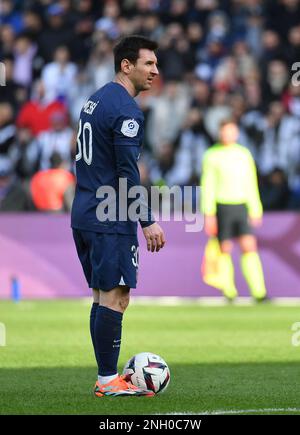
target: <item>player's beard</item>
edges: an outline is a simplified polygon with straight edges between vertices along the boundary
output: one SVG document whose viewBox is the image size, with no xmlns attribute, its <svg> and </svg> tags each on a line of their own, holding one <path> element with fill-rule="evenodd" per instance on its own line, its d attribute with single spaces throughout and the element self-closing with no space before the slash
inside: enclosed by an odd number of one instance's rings
<svg viewBox="0 0 300 435">
<path fill-rule="evenodd" d="M 153 78 L 150 79 L 148 78 L 145 83 L 144 86 L 144 90 L 148 90 L 151 89 L 153 82 Z"/>
<path fill-rule="evenodd" d="M 146 82 L 139 84 L 135 86 L 136 90 L 138 93 L 144 91 L 146 91 L 150 89 L 152 85 L 152 81 L 150 84 L 147 80 Z"/>
</svg>

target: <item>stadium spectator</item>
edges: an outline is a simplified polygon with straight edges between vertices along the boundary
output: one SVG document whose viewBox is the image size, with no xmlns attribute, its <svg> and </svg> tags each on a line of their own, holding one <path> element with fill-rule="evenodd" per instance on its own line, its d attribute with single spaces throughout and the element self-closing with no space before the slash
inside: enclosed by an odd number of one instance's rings
<svg viewBox="0 0 300 435">
<path fill-rule="evenodd" d="M 213 83 L 214 88 L 220 90 L 224 90 L 227 92 L 231 92 L 236 91 L 239 87 L 240 83 L 240 79 L 237 61 L 233 56 L 224 57 L 217 67 L 214 74 Z"/>
<path fill-rule="evenodd" d="M 286 208 L 288 204 L 289 190 L 287 179 L 284 171 L 278 168 L 274 168 L 262 181 L 260 186 L 261 196 L 263 207 L 269 210 L 280 210 Z"/>
<path fill-rule="evenodd" d="M 17 84 L 13 78 L 14 60 L 12 55 L 7 55 L 2 60 L 5 70 L 5 86 L 1 86 L 0 98 L 0 102 L 4 102 L 8 103 L 12 106 L 14 111 L 14 115 L 18 112 L 20 107 L 26 102 L 27 96 L 27 91 L 24 87 Z"/>
<path fill-rule="evenodd" d="M 42 71 L 41 77 L 44 84 L 45 90 L 45 99 L 48 101 L 52 101 L 59 99 L 68 103 L 69 101 L 69 90 L 73 87 L 75 83 L 75 79 L 77 71 L 77 67 L 74 63 L 70 62 L 70 54 L 68 48 L 65 46 L 59 46 L 55 51 L 53 61 L 45 66 Z"/>
<path fill-rule="evenodd" d="M 283 95 L 282 101 L 286 110 L 292 115 L 296 116 L 299 120 L 300 116 L 300 86 L 295 86 L 292 84 L 290 84 L 288 89 L 287 90 Z"/>
<path fill-rule="evenodd" d="M 272 30 L 268 29 L 263 32 L 262 37 L 262 52 L 259 58 L 262 63 L 263 70 L 266 70 L 267 64 L 272 60 L 276 59 L 280 59 L 284 57 L 284 47 L 281 40 L 280 35 Z"/>
<path fill-rule="evenodd" d="M 16 128 L 13 122 L 13 110 L 12 106 L 8 103 L 2 102 L 4 103 L 0 103 L 0 170 L 5 172 L 12 167 L 14 162 L 16 153 L 15 138 L 16 132 Z"/>
<path fill-rule="evenodd" d="M 229 106 L 229 100 L 227 92 L 224 90 L 218 90 L 220 91 L 215 91 L 212 95 L 211 105 L 210 105 L 205 114 L 204 119 L 205 126 L 207 130 L 212 138 L 217 139 L 218 135 L 219 125 L 221 121 L 227 118 L 231 115 L 231 110 Z"/>
<path fill-rule="evenodd" d="M 300 0 L 294 0 L 225 0 L 196 0 L 190 1 L 172 0 L 104 1 L 89 0 L 23 1 L 2 0 L 0 15 L 0 62 L 4 63 L 6 72 L 6 86 L 1 87 L 0 103 L 9 103 L 22 137 L 27 128 L 34 137 L 50 128 L 51 113 L 61 110 L 70 115 L 72 125 L 76 125 L 85 97 L 113 78 L 112 48 L 117 38 L 127 34 L 139 33 L 158 41 L 160 46 L 159 57 L 160 76 L 150 93 L 138 97 L 145 116 L 145 130 L 144 147 L 146 171 L 151 174 L 155 166 L 161 167 L 161 155 L 168 160 L 170 179 L 184 179 L 184 156 L 189 155 L 182 152 L 182 138 L 186 131 L 185 120 L 191 108 L 202 110 L 204 128 L 216 139 L 219 122 L 231 115 L 239 124 L 240 133 L 239 142 L 251 151 L 265 182 L 278 165 L 288 182 L 288 202 L 279 202 L 284 208 L 297 207 L 300 155 L 297 150 L 300 142 L 300 131 L 295 126 L 300 114 L 300 88 L 291 83 L 291 65 L 300 59 Z M 274 101 L 282 103 L 285 111 L 273 128 L 269 125 L 270 114 L 274 109 Z M 36 145 L 23 148 L 19 159 L 27 159 Z M 284 163 L 287 147 L 284 142 L 292 138 L 288 153 L 293 160 L 291 164 Z M 45 79 L 46 91 L 40 81 L 41 77 Z M 277 150 L 276 158 L 271 154 L 273 149 Z M 33 171 L 37 169 L 33 158 Z M 271 144 L 273 136 L 276 143 Z M 14 170 L 20 176 L 19 169 Z"/>
<path fill-rule="evenodd" d="M 276 101 L 270 104 L 269 110 L 265 118 L 265 125 L 263 133 L 263 138 L 257 158 L 258 166 L 261 174 L 266 175 L 271 173 L 275 168 L 279 168 L 288 174 L 288 181 L 291 189 L 298 178 L 298 173 L 300 151 L 299 130 L 299 120 L 296 118 L 286 113 L 283 105 L 281 101 Z"/>
<path fill-rule="evenodd" d="M 26 34 L 22 34 L 24 35 L 19 35 L 16 39 L 14 47 L 14 60 L 13 77 L 15 82 L 20 85 L 27 87 L 31 84 L 33 76 L 33 60 L 37 50 L 37 47 Z"/>
<path fill-rule="evenodd" d="M 42 17 L 37 12 L 33 10 L 29 9 L 25 10 L 23 15 L 24 21 L 24 28 L 23 32 L 28 35 L 31 39 L 32 41 L 36 41 L 38 45 L 39 43 L 39 38 L 42 31 L 43 25 Z"/>
<path fill-rule="evenodd" d="M 101 31 L 105 33 L 108 38 L 115 39 L 120 36 L 120 33 L 118 25 L 117 20 L 120 14 L 120 9 L 119 5 L 117 1 L 108 1 L 110 2 L 105 2 L 102 17 L 96 21 L 95 26 L 96 31 Z"/>
<path fill-rule="evenodd" d="M 265 104 L 270 103 L 275 100 L 280 99 L 284 92 L 285 92 L 288 85 L 289 77 L 289 72 L 287 66 L 283 61 L 279 60 L 273 60 L 269 62 L 267 69 L 265 80 L 263 83 L 263 99 Z"/>
<path fill-rule="evenodd" d="M 165 83 L 165 84 L 162 94 L 152 100 L 151 114 L 149 115 L 148 130 L 148 136 L 154 155 L 164 143 L 169 143 L 175 140 L 184 122 L 186 113 L 189 106 L 189 93 L 187 87 L 177 81 L 170 81 Z"/>
<path fill-rule="evenodd" d="M 12 165 L 4 170 L 0 170 L 0 212 L 16 212 L 33 211 L 34 209 L 29 193 L 28 184 L 19 180 L 14 173 Z"/>
<path fill-rule="evenodd" d="M 38 142 L 35 140 L 29 128 L 18 128 L 16 136 L 16 150 L 15 173 L 17 177 L 21 180 L 26 180 L 30 179 L 39 168 L 40 160 L 40 151 L 38 146 Z"/>
<path fill-rule="evenodd" d="M 15 33 L 12 27 L 8 24 L 4 24 L 0 26 L 0 52 L 1 58 L 12 54 L 14 46 L 15 40 Z"/>
<path fill-rule="evenodd" d="M 197 56 L 198 60 L 195 70 L 197 77 L 201 79 L 209 82 L 213 79 L 216 69 L 225 55 L 226 55 L 226 48 L 222 39 L 218 36 L 212 36 L 206 39 L 206 42 L 204 46 L 200 51 Z"/>
<path fill-rule="evenodd" d="M 174 179 L 174 175 L 176 175 L 173 170 L 175 161 L 175 150 L 174 143 L 170 142 L 162 142 L 156 152 L 155 159 L 152 160 L 149 166 L 149 175 L 151 182 L 155 185 L 162 186 L 166 185 L 172 187 Z"/>
<path fill-rule="evenodd" d="M 298 25 L 294 27 L 291 28 L 288 35 L 288 41 L 287 60 L 289 65 L 291 65 L 295 62 L 298 62 L 300 58 L 300 23 L 298 23 Z"/>
<path fill-rule="evenodd" d="M 48 6 L 46 13 L 46 17 L 47 25 L 43 28 L 39 38 L 39 52 L 45 63 L 49 63 L 52 62 L 54 55 L 56 49 L 61 46 L 65 46 L 70 47 L 75 39 L 75 35 L 74 28 L 67 26 L 66 18 L 64 14 L 64 10 L 62 6 L 58 3 L 53 3 Z"/>
<path fill-rule="evenodd" d="M 106 36 L 101 33 L 96 37 L 95 35 L 95 45 L 92 50 L 89 61 L 86 68 L 93 86 L 95 90 L 101 87 L 109 81 L 113 80 L 114 74 L 114 64 L 112 52 L 112 43 Z"/>
<path fill-rule="evenodd" d="M 30 185 L 30 190 L 33 203 L 37 210 L 44 211 L 58 212 L 63 211 L 68 211 L 71 209 L 72 201 L 74 195 L 75 177 L 66 169 L 64 161 L 59 154 L 55 152 L 51 157 L 51 169 L 43 170 L 36 173 L 31 180 Z"/>
<path fill-rule="evenodd" d="M 300 23 L 300 7 L 299 0 L 278 0 L 276 1 L 271 1 L 267 2 L 266 11 L 266 27 L 272 29 L 278 33 L 283 40 L 286 40 L 289 29 Z"/>
<path fill-rule="evenodd" d="M 86 101 L 86 95 L 91 95 L 96 89 L 94 82 L 94 77 L 90 76 L 92 72 L 90 68 L 83 68 L 78 71 L 76 76 L 74 85 L 69 90 L 69 110 L 71 119 L 71 123 L 75 126 L 78 121 L 81 109 Z"/>
<path fill-rule="evenodd" d="M 140 33 L 146 37 L 157 40 L 159 40 L 162 36 L 164 32 L 164 29 L 161 22 L 160 23 L 159 16 L 154 12 L 150 12 L 144 15 L 143 16 L 143 20 L 141 29 Z"/>
<path fill-rule="evenodd" d="M 66 115 L 64 111 L 56 111 L 51 114 L 50 122 L 51 128 L 47 131 L 40 133 L 37 139 L 38 148 L 40 153 L 40 168 L 44 170 L 51 168 L 51 157 L 55 151 L 60 156 L 68 169 L 72 168 L 72 157 L 71 153 L 72 147 L 73 130 L 68 125 Z"/>
<path fill-rule="evenodd" d="M 14 4 L 13 0 L 2 0 L 1 2 L 0 17 L 0 25 L 4 25 L 6 24 L 10 25 L 13 29 L 15 33 L 20 33 L 24 26 L 22 14 L 15 10 Z"/>
<path fill-rule="evenodd" d="M 182 28 L 177 24 L 171 24 L 167 30 L 163 43 L 159 52 L 159 60 L 161 69 L 165 80 L 169 81 L 172 80 L 179 80 L 187 74 L 188 72 L 193 71 L 196 61 L 188 40 L 183 34 Z"/>
<path fill-rule="evenodd" d="M 17 120 L 17 127 L 28 127 L 33 135 L 36 136 L 41 132 L 49 130 L 51 125 L 50 123 L 51 115 L 58 111 L 66 111 L 66 107 L 62 102 L 55 100 L 50 100 L 50 101 L 46 99 L 45 88 L 44 83 L 39 79 L 34 85 L 32 95 L 32 99 L 24 104 L 21 108 Z"/>
<path fill-rule="evenodd" d="M 194 185 L 199 181 L 202 164 L 203 155 L 206 150 L 212 143 L 212 139 L 206 130 L 203 120 L 203 113 L 197 108 L 191 108 L 188 113 L 185 124 L 179 136 L 178 145 L 175 155 L 175 161 L 172 171 L 173 175 L 168 184 L 171 186 L 174 185 Z"/>
<path fill-rule="evenodd" d="M 261 42 L 263 30 L 264 17 L 263 16 L 263 0 L 251 0 L 247 2 L 248 10 L 246 14 L 245 39 L 246 44 L 251 50 L 251 51 L 257 58 L 261 56 L 262 52 Z"/>
<path fill-rule="evenodd" d="M 209 107 L 210 103 L 210 90 L 209 85 L 205 81 L 198 79 L 196 77 L 192 80 L 191 85 L 191 97 L 192 95 L 191 107 L 195 107 L 203 110 L 204 111 Z"/>
</svg>

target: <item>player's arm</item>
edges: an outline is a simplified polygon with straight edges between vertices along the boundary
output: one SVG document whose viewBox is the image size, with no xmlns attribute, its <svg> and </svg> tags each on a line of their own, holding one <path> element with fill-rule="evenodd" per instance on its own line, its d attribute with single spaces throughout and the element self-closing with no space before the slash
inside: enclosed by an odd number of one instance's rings
<svg viewBox="0 0 300 435">
<path fill-rule="evenodd" d="M 118 178 L 127 178 L 127 193 L 128 209 L 134 199 L 129 197 L 128 193 L 131 188 L 136 186 L 140 186 L 140 176 L 137 163 L 137 159 L 140 149 L 140 121 L 127 115 L 120 115 L 115 125 L 114 132 L 114 148 L 115 152 Z M 158 252 L 165 244 L 165 239 L 163 231 L 160 226 L 156 223 L 150 207 L 148 205 L 144 198 L 140 198 L 140 217 L 139 221 L 146 239 L 148 251 L 154 252 L 154 251 Z"/>
<path fill-rule="evenodd" d="M 216 204 L 216 177 L 214 165 L 211 156 L 211 152 L 209 149 L 204 155 L 202 167 L 202 174 L 200 183 L 201 187 L 201 210 L 204 215 L 204 223 L 205 231 L 208 236 L 216 236 L 217 234 Z"/>
<path fill-rule="evenodd" d="M 263 209 L 260 197 L 258 185 L 256 165 L 252 156 L 248 151 L 248 161 L 249 173 L 247 179 L 247 193 L 248 191 L 247 200 L 247 207 L 251 224 L 254 226 L 259 226 L 262 221 Z"/>
</svg>

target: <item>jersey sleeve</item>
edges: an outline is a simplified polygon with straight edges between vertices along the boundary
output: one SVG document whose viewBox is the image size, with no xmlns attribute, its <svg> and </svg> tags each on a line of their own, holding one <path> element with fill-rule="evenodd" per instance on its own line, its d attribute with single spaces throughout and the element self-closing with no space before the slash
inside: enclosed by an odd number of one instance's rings
<svg viewBox="0 0 300 435">
<path fill-rule="evenodd" d="M 140 175 L 137 162 L 140 155 L 143 136 L 143 115 L 136 110 L 136 109 L 129 106 L 124 106 L 119 113 L 119 114 L 114 123 L 113 132 L 113 143 L 115 154 L 118 178 L 127 178 L 127 193 L 133 186 L 140 186 Z M 155 220 L 152 214 L 151 209 L 147 204 L 145 200 L 141 196 L 140 201 L 141 213 L 140 223 L 143 228 L 153 224 Z M 133 200 L 128 197 L 128 207 Z"/>
<path fill-rule="evenodd" d="M 114 120 L 113 127 L 113 134 L 114 146 L 133 146 L 140 147 L 142 143 L 143 137 L 143 125 L 144 121 L 142 112 L 138 110 L 134 107 L 129 105 L 122 107 L 117 116 Z"/>
<path fill-rule="evenodd" d="M 216 215 L 216 174 L 213 160 L 211 150 L 207 150 L 204 155 L 202 167 L 201 186 L 201 210 L 204 215 Z"/>
<path fill-rule="evenodd" d="M 249 175 L 247 179 L 247 189 L 248 193 L 247 198 L 247 205 L 249 216 L 253 218 L 257 218 L 261 217 L 263 213 L 263 209 L 261 201 L 258 187 L 257 172 L 255 163 L 253 158 L 249 151 L 248 153 L 247 151 L 249 170 Z"/>
</svg>

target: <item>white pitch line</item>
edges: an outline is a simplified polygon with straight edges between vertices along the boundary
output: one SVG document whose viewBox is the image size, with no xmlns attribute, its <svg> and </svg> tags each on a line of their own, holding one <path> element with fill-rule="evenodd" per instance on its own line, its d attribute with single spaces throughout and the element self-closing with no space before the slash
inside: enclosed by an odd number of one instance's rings
<svg viewBox="0 0 300 435">
<path fill-rule="evenodd" d="M 226 306 L 230 305 L 245 306 L 257 306 L 257 303 L 250 297 L 238 297 L 235 301 L 230 304 L 228 302 L 225 298 L 221 297 L 200 297 L 196 298 L 190 297 L 163 296 L 157 297 L 134 296 L 131 299 L 132 303 L 136 305 L 155 305 L 170 306 L 191 305 L 189 304 L 195 305 L 212 307 L 217 306 Z M 300 298 L 275 298 L 266 303 L 271 305 L 291 307 L 300 305 Z"/>
<path fill-rule="evenodd" d="M 132 296 L 131 301 L 132 305 L 147 305 L 170 306 L 196 305 L 200 306 L 209 307 L 226 306 L 230 305 L 239 306 L 257 306 L 257 303 L 250 297 L 238 297 L 235 301 L 230 304 L 228 302 L 224 297 L 189 297 L 167 296 Z M 267 305 L 271 305 L 289 307 L 300 306 L 300 298 L 295 298 L 277 297 L 279 298 L 274 298 L 267 303 Z M 82 298 L 83 305 L 90 305 L 91 301 L 91 298 Z"/>
<path fill-rule="evenodd" d="M 133 296 L 131 299 L 133 304 L 140 305 L 152 305 L 173 306 L 188 305 L 213 306 L 224 306 L 229 304 L 226 299 L 222 297 L 201 297 L 197 298 L 189 297 L 165 296 L 155 297 L 137 296 Z M 254 305 L 253 299 L 245 297 L 246 298 L 238 298 L 234 303 L 238 305 Z"/>
<path fill-rule="evenodd" d="M 261 408 L 263 409 L 259 409 L 237 410 L 224 410 L 208 411 L 204 411 L 200 413 L 187 412 L 183 412 L 164 414 L 157 414 L 160 415 L 228 415 L 251 414 L 266 413 L 287 412 L 296 413 L 300 413 L 300 409 L 294 408 Z"/>
</svg>

